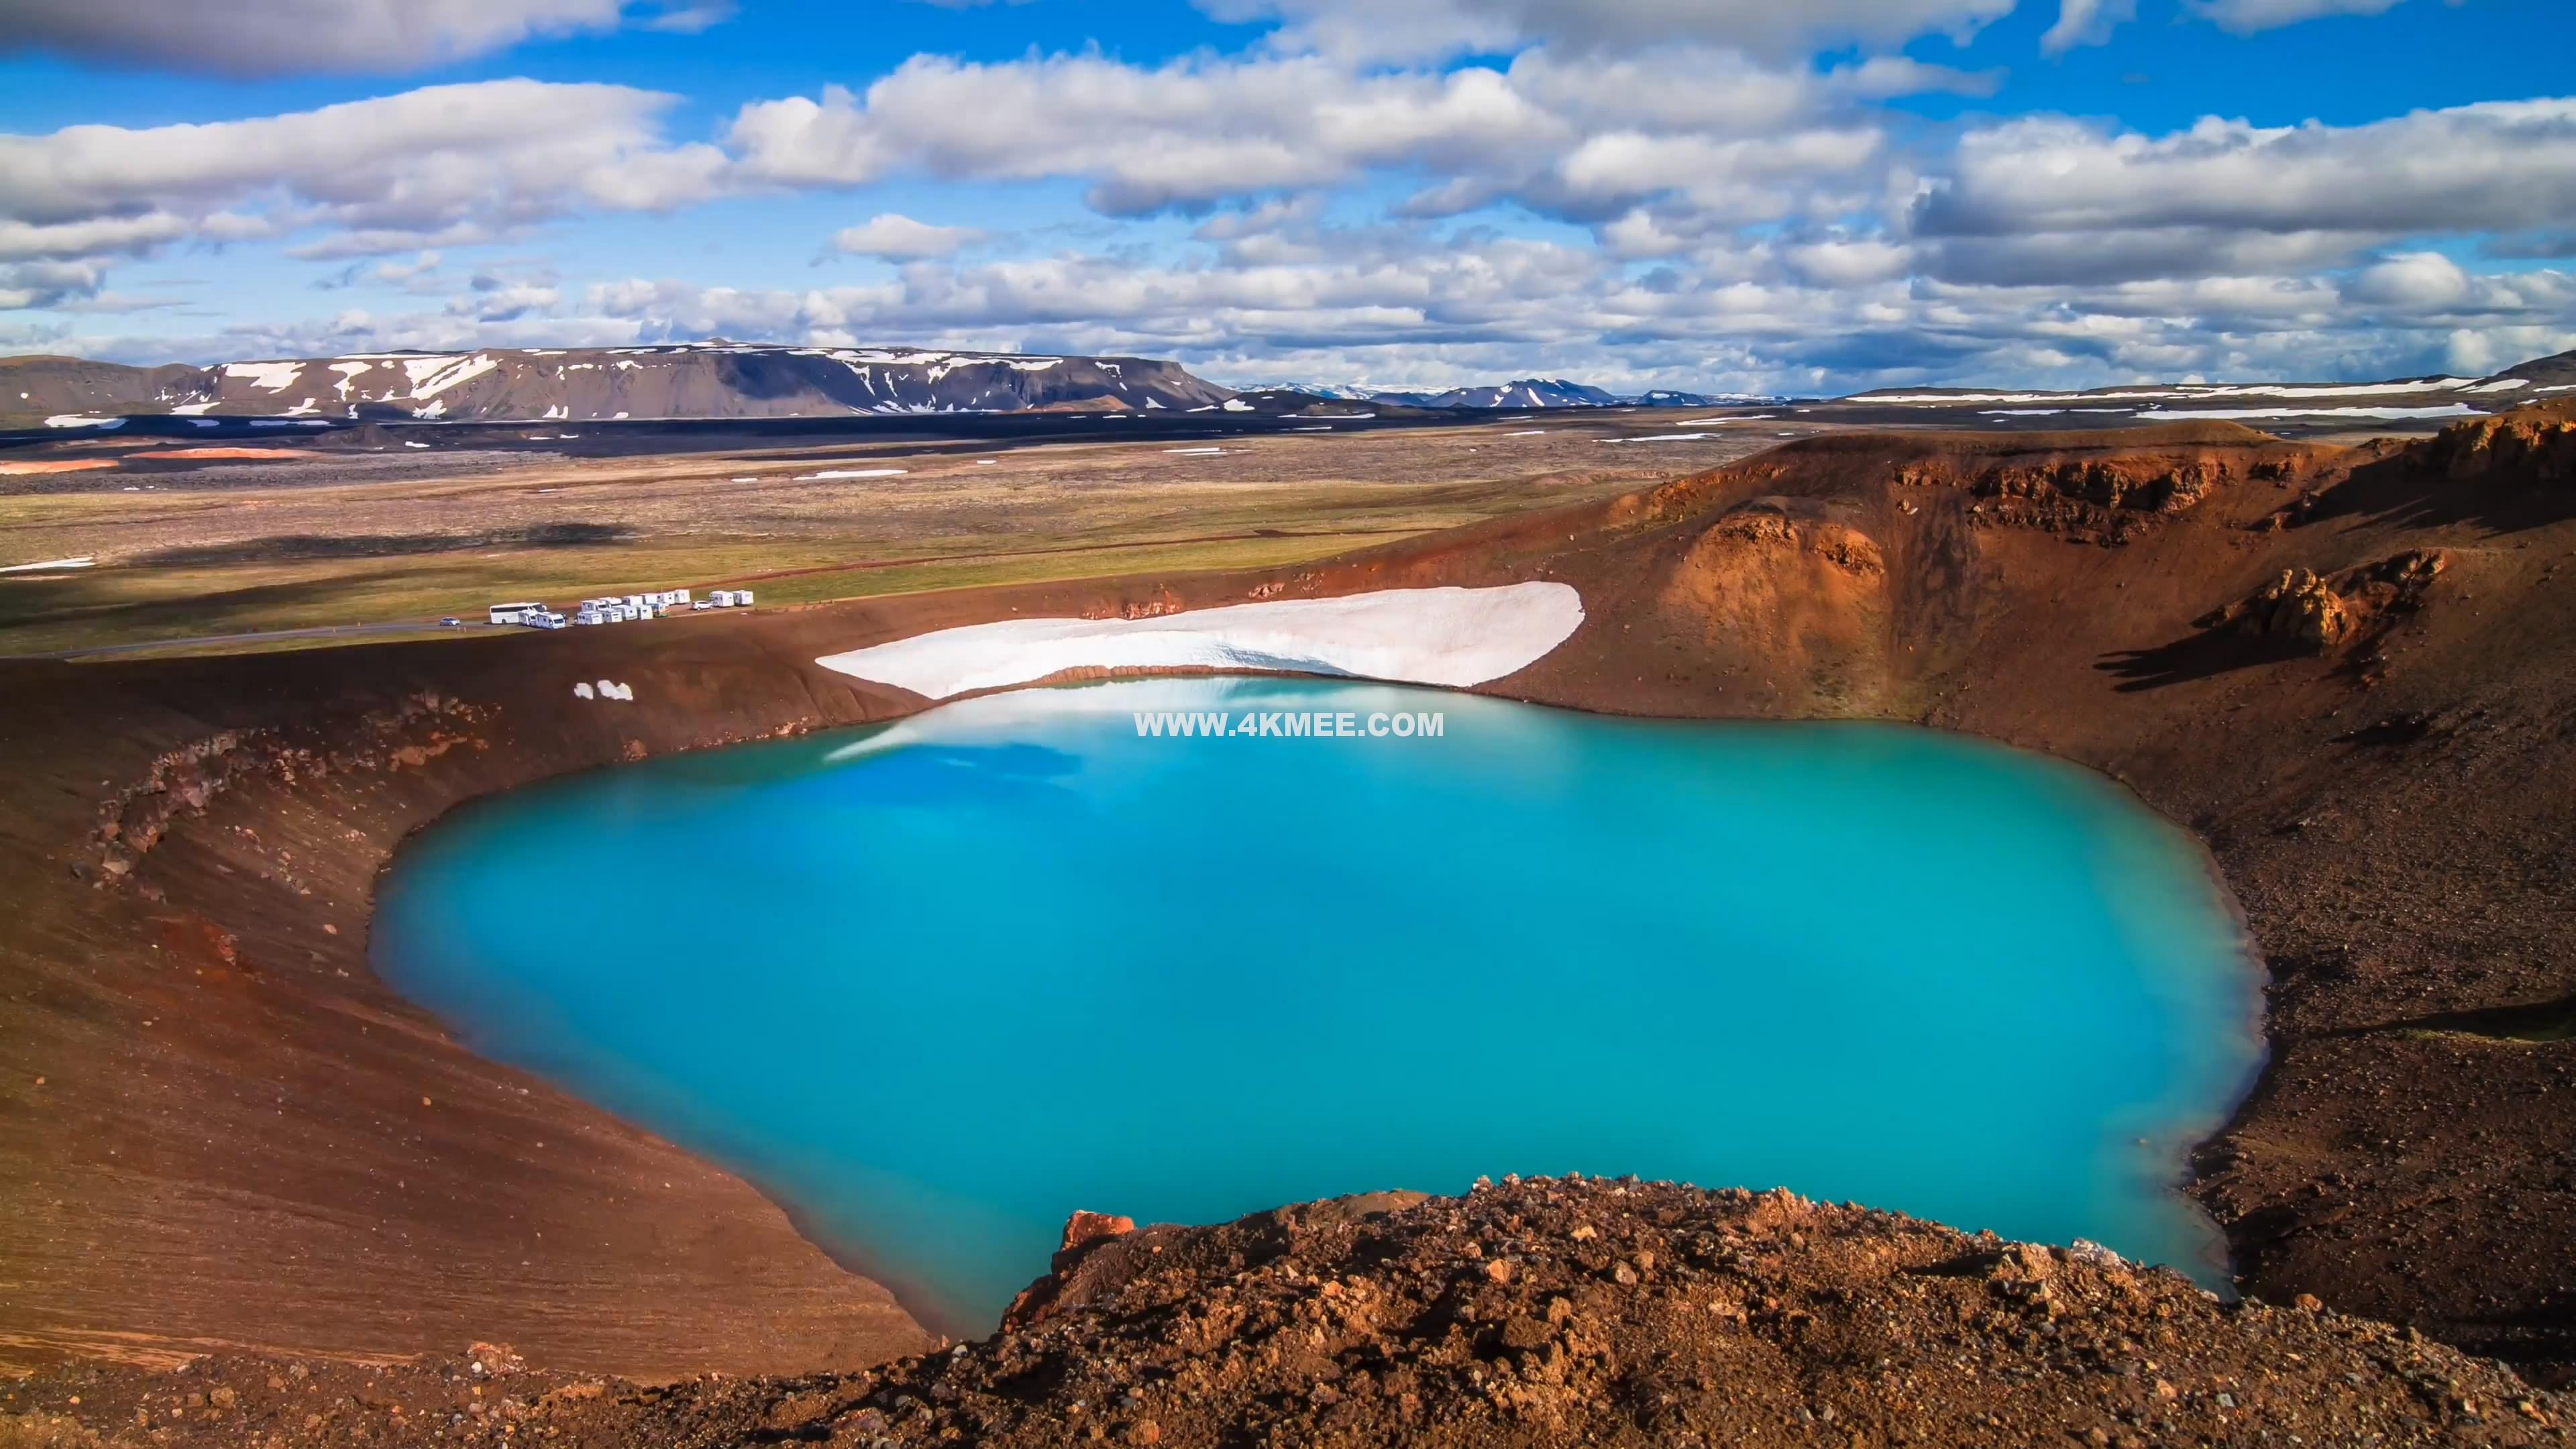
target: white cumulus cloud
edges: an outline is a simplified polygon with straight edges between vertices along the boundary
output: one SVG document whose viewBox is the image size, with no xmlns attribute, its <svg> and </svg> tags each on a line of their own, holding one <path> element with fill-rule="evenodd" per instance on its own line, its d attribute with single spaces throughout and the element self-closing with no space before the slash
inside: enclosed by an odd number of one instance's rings
<svg viewBox="0 0 2576 1449">
<path fill-rule="evenodd" d="M 2402 0 L 2185 0 L 2190 12 L 2240 35 L 2332 15 L 2378 15 L 2391 9 Z M 2447 0 L 2456 5 L 2461 0 Z"/>
<path fill-rule="evenodd" d="M 2110 130 L 2058 116 L 2019 119 L 1966 134 L 1907 217 L 1916 236 L 1951 241 L 1946 253 L 1961 257 L 2110 246 L 2132 254 L 2134 267 L 2188 266 L 2212 247 L 2275 248 L 2275 265 L 2322 264 L 2388 238 L 2546 226 L 2576 214 L 2576 99 L 2543 99 L 2422 111 L 2362 125 L 2265 128 L 2213 117 L 2163 137 Z"/>
<path fill-rule="evenodd" d="M 0 50 L 46 50 L 111 64 L 260 76 L 307 71 L 403 72 L 427 68 L 507 48 L 529 38 L 611 29 L 632 16 L 650 24 L 692 29 L 722 18 L 730 5 L 631 5 L 628 0 L 12 0 L 0 10 Z"/>
<path fill-rule="evenodd" d="M 1356 68 L 1323 56 L 1193 57 L 1147 68 L 1088 53 L 987 64 L 918 56 L 866 88 L 752 103 L 739 110 L 727 135 L 740 178 L 781 186 L 854 186 L 906 171 L 955 180 L 1086 179 L 1095 209 L 1125 216 L 1344 184 L 1378 171 L 1414 175 L 1428 182 L 1405 209 L 1416 216 L 1455 213 L 1510 199 L 1576 219 L 1603 219 L 1648 196 L 1669 193 L 1732 219 L 1777 218 L 1820 189 L 1847 185 L 1880 154 L 1881 128 L 1862 102 L 1872 95 L 1979 87 L 1983 79 L 1939 67 L 1889 63 L 1818 74 L 1803 67 L 1766 67 L 1729 52 L 1676 48 L 1648 58 L 1523 52 L 1503 68 L 1477 64 L 1449 70 Z"/>
<path fill-rule="evenodd" d="M 593 208 L 658 208 L 701 199 L 719 186 L 726 158 L 711 144 L 671 145 L 660 134 L 659 117 L 675 98 L 621 86 L 506 80 L 434 87 L 261 119 L 143 128 L 81 124 L 43 135 L 0 135 L 0 256 L 74 258 L 138 252 L 186 239 L 227 241 L 324 231 L 302 254 L 319 258 L 472 243 L 545 219 Z"/>
<path fill-rule="evenodd" d="M 987 233 L 972 227 L 931 225 L 897 213 L 882 213 L 859 225 L 840 230 L 832 239 L 833 248 L 845 254 L 869 256 L 891 260 L 911 260 L 948 256 L 987 239 Z"/>
<path fill-rule="evenodd" d="M 441 86 L 255 119 L 0 136 L 0 307 L 53 315 L 0 336 L 138 359 L 732 338 L 1169 355 L 1224 380 L 1470 382 L 1545 370 L 1621 386 L 1804 391 L 1945 381 L 2075 384 L 2180 377 L 2380 377 L 2535 354 L 2576 328 L 2576 274 L 2552 266 L 2576 209 L 2576 99 L 2515 100 L 2416 112 L 2358 125 L 2261 126 L 2219 116 L 2161 133 L 2051 114 L 1931 125 L 1884 105 L 1900 95 L 1996 93 L 2003 76 L 1913 60 L 1891 47 L 1925 32 L 1966 33 L 2012 8 L 2003 0 L 1197 0 L 1211 11 L 1276 27 L 1242 50 L 1137 64 L 1098 51 L 982 61 L 928 54 L 811 94 L 756 98 L 691 136 L 678 98 L 624 86 L 497 81 Z M 747 213 L 793 193 L 822 194 L 759 216 L 869 218 L 805 244 L 900 263 L 850 285 L 805 286 L 713 233 L 632 274 L 567 255 L 553 222 L 728 199 Z M 209 295 L 177 279 L 115 293 L 110 273 L 205 242 L 255 246 L 305 261 L 351 307 L 327 318 L 259 318 L 185 338 L 186 313 L 58 326 Z M 710 22 L 724 7 L 575 0 L 413 0 L 396 18 L 429 48 L 570 28 Z M 998 237 L 865 204 L 889 180 L 935 219 L 942 186 L 973 188 L 972 216 L 1026 200 L 1031 220 Z M 2234 30 L 2388 7 L 2378 0 L 2194 0 L 2189 10 Z M 2099 42 L 2136 14 L 2135 0 L 2055 0 L 2048 50 Z M 375 0 L 348 0 L 320 51 L 372 30 Z"/>
<path fill-rule="evenodd" d="M 1279 20 L 1274 46 L 1363 60 L 1434 59 L 1456 54 L 1510 52 L 1538 43 L 1574 50 L 1649 50 L 1689 44 L 1716 45 L 1775 57 L 1849 45 L 1890 46 L 1930 32 L 1963 37 L 2014 9 L 2014 0 L 1586 0 L 1199 0 L 1200 7 L 1226 21 Z"/>
<path fill-rule="evenodd" d="M 2074 48 L 2106 43 L 2117 26 L 2135 18 L 2135 0 L 2061 0 L 2059 17 L 2042 36 L 2041 47 L 2045 54 L 2057 55 Z"/>
</svg>

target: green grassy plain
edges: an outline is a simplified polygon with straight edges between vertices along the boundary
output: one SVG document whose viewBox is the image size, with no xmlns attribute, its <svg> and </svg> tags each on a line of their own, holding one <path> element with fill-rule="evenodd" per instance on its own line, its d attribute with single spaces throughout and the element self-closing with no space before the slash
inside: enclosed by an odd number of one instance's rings
<svg viewBox="0 0 2576 1449">
<path fill-rule="evenodd" d="M 0 564 L 95 554 L 96 568 L 0 577 L 0 655 L 25 655 L 282 630 L 410 624 L 450 615 L 476 619 L 492 600 L 531 598 L 562 605 L 582 596 L 653 588 L 751 585 L 765 607 L 1013 582 L 1291 564 L 1513 512 L 1614 494 L 1748 452 L 1749 437 L 1656 448 L 1598 448 L 1599 430 L 1512 437 L 1502 424 L 1369 435 L 1266 437 L 1228 444 L 1224 456 L 1176 455 L 1152 444 L 1055 444 L 973 455 L 828 452 L 573 459 L 545 454 L 377 461 L 364 473 L 328 456 L 301 455 L 193 472 L 97 472 L 51 478 L 0 495 Z M 367 638 L 435 639 L 454 635 L 375 632 L 190 646 L 190 651 L 331 646 Z M 847 465 L 905 467 L 903 476 L 829 481 L 812 474 Z"/>
</svg>

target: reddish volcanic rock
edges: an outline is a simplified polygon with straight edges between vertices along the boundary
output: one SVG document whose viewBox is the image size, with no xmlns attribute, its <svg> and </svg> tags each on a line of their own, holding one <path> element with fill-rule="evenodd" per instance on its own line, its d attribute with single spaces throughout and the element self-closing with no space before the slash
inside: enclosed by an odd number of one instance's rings
<svg viewBox="0 0 2576 1449">
<path fill-rule="evenodd" d="M 1005 1328 L 1030 1325 L 1047 1317 L 1070 1287 L 1090 1281 L 1078 1271 L 1086 1258 L 1098 1248 L 1136 1232 L 1136 1224 L 1131 1217 L 1077 1210 L 1067 1219 L 1060 1245 L 1052 1257 L 1050 1272 L 1019 1293 L 1002 1317 Z"/>
<path fill-rule="evenodd" d="M 2455 479 L 2475 478 L 2494 471 L 2516 472 L 2544 486 L 2563 486 L 2576 478 L 2576 405 L 2561 402 L 2461 423 L 2446 430 L 2431 445 L 2435 465 Z"/>
<path fill-rule="evenodd" d="M 1059 1271 L 1065 1266 L 1068 1256 L 1100 1238 L 1123 1236 L 1134 1231 L 1137 1226 L 1131 1217 L 1077 1210 L 1068 1218 L 1055 1259 Z"/>
<path fill-rule="evenodd" d="M 2306 568 L 2289 568 L 2246 599 L 2203 618 L 2204 627 L 2225 628 L 2294 646 L 2311 653 L 2322 653 L 2351 638 L 2378 615 L 2420 608 L 2432 583 L 2448 566 L 2448 557 L 2439 551 L 2411 550 L 2373 564 L 2355 568 L 2329 578 Z"/>
</svg>

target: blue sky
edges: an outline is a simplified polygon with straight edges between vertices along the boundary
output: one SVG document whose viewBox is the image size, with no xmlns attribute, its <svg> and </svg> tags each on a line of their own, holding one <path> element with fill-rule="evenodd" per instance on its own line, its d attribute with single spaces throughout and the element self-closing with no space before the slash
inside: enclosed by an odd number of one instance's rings
<svg viewBox="0 0 2576 1449">
<path fill-rule="evenodd" d="M 1222 381 L 1450 383 L 1547 372 L 1621 385 L 1804 391 L 1899 383 L 2077 384 L 2188 377 L 2364 377 L 2485 369 L 2576 346 L 2575 7 L 2553 0 L 1167 0 L 938 4 L 906 0 L 669 0 L 198 0 L 13 0 L 0 55 L 0 347 L 145 361 L 705 337 L 1114 351 L 1173 356 Z"/>
</svg>

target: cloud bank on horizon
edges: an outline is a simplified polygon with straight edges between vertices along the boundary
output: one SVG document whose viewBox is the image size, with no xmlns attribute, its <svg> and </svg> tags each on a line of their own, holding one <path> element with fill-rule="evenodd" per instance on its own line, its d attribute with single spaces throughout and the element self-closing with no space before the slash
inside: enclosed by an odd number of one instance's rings
<svg viewBox="0 0 2576 1449">
<path fill-rule="evenodd" d="M 2576 98 L 2554 66 L 2576 40 L 2576 9 L 2553 0 L 1226 0 L 645 3 L 608 0 L 9 0 L 0 64 L 0 347 L 141 361 L 726 338 L 1170 355 L 1217 379 L 1438 385 L 1541 373 L 1628 387 L 1797 392 L 1956 382 L 2078 386 L 2137 380 L 2477 372 L 2576 344 Z"/>
</svg>

